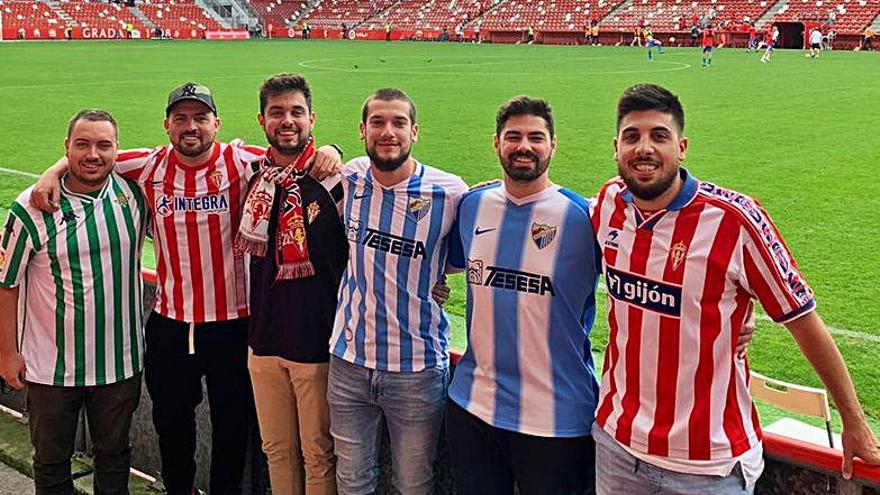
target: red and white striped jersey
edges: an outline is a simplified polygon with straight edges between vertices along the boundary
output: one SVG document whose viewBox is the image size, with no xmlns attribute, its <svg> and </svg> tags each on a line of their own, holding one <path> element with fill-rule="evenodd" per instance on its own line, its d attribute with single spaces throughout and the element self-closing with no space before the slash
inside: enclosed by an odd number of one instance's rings
<svg viewBox="0 0 880 495">
<path fill-rule="evenodd" d="M 668 208 L 644 218 L 633 203 L 633 197 L 619 177 L 609 182 L 601 190 L 592 221 L 603 256 L 608 294 L 609 337 L 596 422 L 620 443 L 642 453 L 675 459 L 712 460 L 736 457 L 760 442 L 763 435 L 748 390 L 749 372 L 747 361 L 735 358 L 735 347 L 751 298 L 756 298 L 775 322 L 788 322 L 814 310 L 814 298 L 775 226 L 761 206 L 750 197 L 697 180 L 681 169 L 684 182 L 681 192 Z"/>
<path fill-rule="evenodd" d="M 155 311 L 174 320 L 199 323 L 248 317 L 248 282 L 244 255 L 233 250 L 233 243 L 240 221 L 248 182 L 254 174 L 253 162 L 257 161 L 266 153 L 263 148 L 247 146 L 236 140 L 230 143 L 215 143 L 211 157 L 201 166 L 189 167 L 180 163 L 170 144 L 159 148 L 123 151 L 118 154 L 117 171 L 126 178 L 135 180 L 141 185 L 152 213 L 157 269 L 157 295 Z"/>
</svg>

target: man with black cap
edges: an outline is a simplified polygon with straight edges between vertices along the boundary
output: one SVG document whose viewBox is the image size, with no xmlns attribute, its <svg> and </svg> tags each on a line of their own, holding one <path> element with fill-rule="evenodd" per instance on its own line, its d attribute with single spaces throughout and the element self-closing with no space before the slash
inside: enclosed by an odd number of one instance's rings
<svg viewBox="0 0 880 495">
<path fill-rule="evenodd" d="M 247 291 L 248 281 L 244 255 L 232 247 L 241 220 L 247 184 L 256 171 L 253 163 L 262 159 L 265 149 L 247 146 L 237 139 L 229 143 L 214 141 L 221 124 L 213 97 L 208 87 L 191 81 L 172 90 L 168 97 L 164 127 L 171 143 L 161 147 L 120 152 L 117 162 L 118 173 L 141 184 L 153 214 L 153 234 L 157 263 L 157 300 L 146 326 L 145 378 L 153 404 L 153 420 L 159 439 L 163 481 L 169 494 L 191 494 L 197 465 L 194 460 L 196 436 L 195 408 L 202 400 L 201 377 L 206 379 L 212 429 L 210 488 L 212 494 L 239 494 L 253 399 L 247 367 L 248 306 Z M 43 209 L 52 209 L 51 200 L 57 197 L 57 173 L 67 167 L 62 159 L 37 186 L 32 202 Z M 325 146 L 317 151 L 316 161 L 321 169 L 327 163 L 340 163 L 337 151 Z"/>
</svg>

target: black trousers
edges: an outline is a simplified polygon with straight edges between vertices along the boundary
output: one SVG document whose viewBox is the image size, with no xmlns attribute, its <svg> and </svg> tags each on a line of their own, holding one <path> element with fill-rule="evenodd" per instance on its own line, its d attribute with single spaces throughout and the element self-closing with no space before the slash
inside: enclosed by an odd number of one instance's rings
<svg viewBox="0 0 880 495">
<path fill-rule="evenodd" d="M 87 387 L 74 387 L 52 386 L 28 383 L 27 401 L 30 412 L 29 425 L 31 440 L 34 447 L 33 459 L 35 490 L 36 495 L 72 495 L 74 491 L 71 470 L 71 460 L 80 410 L 84 405 L 95 456 L 94 493 L 98 495 L 117 495 L 128 494 L 128 486 L 131 449 L 129 441 L 129 433 L 132 416 L 139 402 L 141 390 L 141 374 L 114 384 Z"/>
<path fill-rule="evenodd" d="M 248 319 L 243 319 L 194 325 L 166 318 L 154 312 L 147 321 L 146 330 L 145 380 L 153 405 L 153 423 L 158 435 L 163 480 L 169 495 L 191 495 L 196 471 L 195 455 L 196 443 L 195 407 L 202 401 L 202 376 L 206 379 L 211 425 L 210 494 L 215 495 L 240 495 L 249 428 L 253 412 L 253 397 L 247 366 Z"/>
<path fill-rule="evenodd" d="M 521 495 L 578 495 L 595 493 L 595 443 L 591 436 L 567 438 L 555 438 L 531 436 L 491 426 L 448 399 L 446 414 L 446 434 L 451 456 L 456 487 L 458 495 L 512 495 L 515 482 Z"/>
</svg>

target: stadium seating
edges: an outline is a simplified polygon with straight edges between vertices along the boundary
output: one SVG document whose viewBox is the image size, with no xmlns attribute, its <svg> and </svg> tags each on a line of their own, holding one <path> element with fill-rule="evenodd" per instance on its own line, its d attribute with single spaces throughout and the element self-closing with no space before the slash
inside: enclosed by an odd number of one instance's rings
<svg viewBox="0 0 880 495">
<path fill-rule="evenodd" d="M 147 28 L 142 21 L 133 14 L 127 7 L 118 4 L 63 1 L 58 4 L 59 8 L 75 21 L 75 25 L 85 28 L 95 28 L 102 29 L 113 28 L 120 29 L 127 23 L 131 23 L 136 30 L 146 32 Z"/>
<path fill-rule="evenodd" d="M 790 1 L 771 17 L 770 22 L 785 22 L 816 21 L 825 24 L 830 16 L 830 11 L 835 10 L 836 22 L 828 26 L 840 33 L 861 33 L 877 16 L 880 11 L 880 0 L 834 0 L 830 1 L 816 0 L 788 0 Z"/>
<path fill-rule="evenodd" d="M 294 23 L 298 13 L 304 11 L 307 7 L 306 3 L 299 0 L 250 0 L 251 5 L 260 18 L 263 25 L 267 27 L 271 25 L 275 27 L 289 26 Z"/>
<path fill-rule="evenodd" d="M 631 6 L 605 20 L 602 24 L 603 28 L 631 32 L 640 19 L 644 19 L 649 26 L 656 31 L 689 31 L 693 17 L 700 18 L 713 7 L 716 13 L 715 26 L 731 29 L 742 24 L 744 20 L 756 21 L 768 11 L 777 2 L 773 0 L 713 0 L 709 1 L 665 0 L 635 0 Z"/>
<path fill-rule="evenodd" d="M 381 31 L 389 23 L 397 30 L 439 30 L 446 28 L 452 33 L 459 22 L 470 28 L 478 19 L 484 31 L 522 31 L 531 26 L 540 31 L 581 31 L 591 19 L 599 19 L 601 32 L 618 31 L 629 33 L 642 18 L 656 31 L 687 31 L 693 18 L 702 16 L 713 7 L 717 15 L 715 23 L 723 29 L 734 29 L 745 20 L 758 20 L 777 4 L 777 0 L 637 0 L 624 4 L 624 0 L 322 0 L 310 9 L 307 0 L 249 0 L 265 27 L 298 26 L 303 19 L 316 29 L 338 29 L 343 25 Z M 127 6 L 100 1 L 62 0 L 52 6 L 45 1 L 0 0 L 6 28 L 63 30 L 70 18 L 76 26 L 87 28 L 117 28 L 127 22 L 142 32 L 149 29 Z M 880 13 L 880 0 L 789 0 L 770 17 L 770 22 L 818 21 L 836 30 L 838 34 L 860 34 Z M 218 30 L 223 28 L 192 0 L 138 0 L 137 7 L 151 22 L 166 30 Z M 837 20 L 832 24 L 826 23 L 832 10 Z"/>
<path fill-rule="evenodd" d="M 407 30 L 441 30 L 445 27 L 452 33 L 456 25 L 460 24 L 465 25 L 479 16 L 487 9 L 492 6 L 492 2 L 488 0 L 405 0 L 371 19 L 362 26 L 367 29 L 382 30 L 386 24 L 390 23 L 394 29 Z"/>
<path fill-rule="evenodd" d="M 524 30 L 531 26 L 540 31 L 582 31 L 591 19 L 601 20 L 624 1 L 621 0 L 510 0 L 501 4 L 483 17 L 482 30 Z"/>
<path fill-rule="evenodd" d="M 304 17 L 312 28 L 331 29 L 339 29 L 344 22 L 351 28 L 378 14 L 399 1 L 400 0 L 377 0 L 373 1 L 343 0 L 323 0 L 310 12 Z"/>
<path fill-rule="evenodd" d="M 194 28 L 202 30 L 219 30 L 223 28 L 198 5 L 190 1 L 170 1 L 168 2 L 148 2 L 136 5 L 146 17 L 158 27 L 164 30 L 182 30 Z"/>
<path fill-rule="evenodd" d="M 23 1 L 5 1 L 0 0 L 0 8 L 3 12 L 3 20 L 5 26 L 17 30 L 20 28 L 24 28 L 29 31 L 36 29 L 46 30 L 54 28 L 58 30 L 63 30 L 66 24 L 62 19 L 58 18 L 55 12 L 45 2 Z"/>
</svg>

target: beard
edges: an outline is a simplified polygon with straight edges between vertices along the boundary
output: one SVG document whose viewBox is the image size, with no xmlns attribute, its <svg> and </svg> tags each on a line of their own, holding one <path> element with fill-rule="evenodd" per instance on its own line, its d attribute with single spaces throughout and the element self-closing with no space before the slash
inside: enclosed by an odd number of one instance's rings
<svg viewBox="0 0 880 495">
<path fill-rule="evenodd" d="M 400 152 L 395 156 L 384 158 L 380 157 L 376 149 L 376 145 L 371 147 L 367 144 L 366 148 L 366 152 L 370 159 L 373 165 L 381 171 L 386 172 L 397 170 L 399 168 L 410 158 L 411 146 L 404 148 L 402 146 Z"/>
<path fill-rule="evenodd" d="M 506 175 L 515 181 L 520 182 L 529 182 L 536 179 L 546 172 L 550 162 L 550 158 L 543 162 L 538 155 L 532 152 L 528 152 L 522 153 L 516 152 L 508 155 L 507 158 L 499 156 L 499 160 Z M 525 157 L 533 160 L 534 166 L 529 168 L 522 167 L 514 164 L 514 160 L 521 157 Z"/>
<path fill-rule="evenodd" d="M 303 151 L 311 136 L 311 130 L 308 134 L 291 146 L 282 144 L 281 143 L 277 136 L 267 134 L 266 137 L 272 148 L 280 154 L 287 156 L 294 156 L 298 155 Z"/>
<path fill-rule="evenodd" d="M 640 182 L 634 175 L 627 174 L 630 170 L 629 165 L 622 165 L 618 164 L 618 172 L 620 176 L 624 181 L 629 191 L 637 198 L 648 201 L 656 199 L 672 187 L 679 172 L 678 166 L 672 166 L 669 171 L 660 175 L 653 181 L 649 183 Z M 633 160 L 632 162 L 643 161 L 648 161 L 643 159 L 641 160 Z M 661 172 L 664 165 L 660 164 Z M 660 163 L 654 160 L 654 163 Z"/>
<path fill-rule="evenodd" d="M 204 140 L 200 134 L 181 134 L 177 141 L 172 144 L 176 152 L 188 157 L 196 157 L 206 152 L 212 148 L 213 144 L 213 138 L 209 140 Z M 198 139 L 198 143 L 193 145 L 184 144 L 184 139 L 189 136 L 196 136 Z"/>
</svg>

